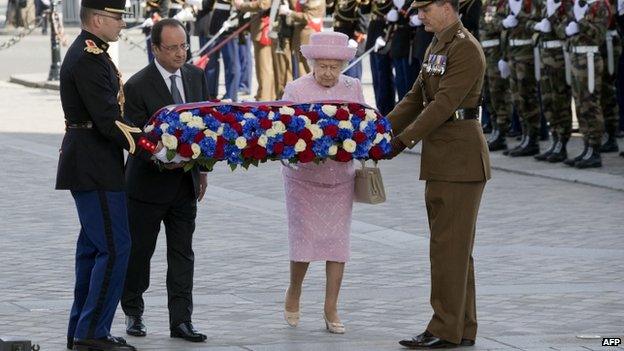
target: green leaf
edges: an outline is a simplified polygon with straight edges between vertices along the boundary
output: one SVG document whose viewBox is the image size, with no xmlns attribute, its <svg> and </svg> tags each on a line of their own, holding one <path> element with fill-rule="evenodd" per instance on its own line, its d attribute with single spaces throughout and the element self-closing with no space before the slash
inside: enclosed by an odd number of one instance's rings
<svg viewBox="0 0 624 351">
<path fill-rule="evenodd" d="M 232 171 L 234 171 L 237 167 L 237 165 L 235 164 L 231 164 L 229 165 Z"/>
<path fill-rule="evenodd" d="M 171 161 L 175 156 L 176 155 L 176 151 L 174 150 L 167 150 L 166 156 L 167 160 Z"/>
<path fill-rule="evenodd" d="M 195 162 L 191 161 L 191 162 L 186 163 L 184 167 L 184 171 L 187 172 L 191 170 L 195 165 Z"/>
</svg>

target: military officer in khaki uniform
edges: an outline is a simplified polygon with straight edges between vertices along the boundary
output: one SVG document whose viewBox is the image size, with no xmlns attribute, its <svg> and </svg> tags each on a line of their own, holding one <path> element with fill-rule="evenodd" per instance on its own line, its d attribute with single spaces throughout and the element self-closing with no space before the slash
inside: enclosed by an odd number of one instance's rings
<svg viewBox="0 0 624 351">
<path fill-rule="evenodd" d="M 300 52 L 301 45 L 305 45 L 309 43 L 309 38 L 312 33 L 321 31 L 326 10 L 326 4 L 324 0 L 289 0 L 289 5 L 280 7 L 280 14 L 285 15 L 292 20 L 294 27 L 292 42 L 292 51 L 298 62 L 296 79 L 310 72 L 310 68 L 306 60 Z"/>
<path fill-rule="evenodd" d="M 273 73 L 273 62 L 270 42 L 266 40 L 268 33 L 263 33 L 268 25 L 268 17 L 264 14 L 271 6 L 271 0 L 254 0 L 250 1 L 238 0 L 234 0 L 233 4 L 236 9 L 241 12 L 253 12 L 254 14 L 251 20 L 250 29 L 254 49 L 255 67 L 258 84 L 258 89 L 255 98 L 258 101 L 270 101 L 275 100 L 275 83 Z"/>
<path fill-rule="evenodd" d="M 388 115 L 393 128 L 392 158 L 408 147 L 412 148 L 422 140 L 422 151 L 420 179 L 426 181 L 425 198 L 431 235 L 430 244 L 431 278 L 431 303 L 434 313 L 424 333 L 407 340 L 400 341 L 401 345 L 411 348 L 438 348 L 474 345 L 477 331 L 474 272 L 472 254 L 477 216 L 484 187 L 490 176 L 490 165 L 487 145 L 478 118 L 478 113 L 485 70 L 485 58 L 480 44 L 460 22 L 458 11 L 459 0 L 416 0 L 413 6 L 418 8 L 418 15 L 427 30 L 435 34 L 426 54 L 417 81 L 407 94 Z"/>
</svg>

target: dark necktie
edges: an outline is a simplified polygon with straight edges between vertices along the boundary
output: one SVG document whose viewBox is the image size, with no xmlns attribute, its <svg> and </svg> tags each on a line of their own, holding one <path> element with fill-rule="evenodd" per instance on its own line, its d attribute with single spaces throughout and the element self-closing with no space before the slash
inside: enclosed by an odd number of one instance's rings
<svg viewBox="0 0 624 351">
<path fill-rule="evenodd" d="M 176 84 L 176 75 L 172 75 L 170 76 L 171 84 L 171 93 L 173 100 L 175 104 L 183 104 L 184 102 Z"/>
</svg>

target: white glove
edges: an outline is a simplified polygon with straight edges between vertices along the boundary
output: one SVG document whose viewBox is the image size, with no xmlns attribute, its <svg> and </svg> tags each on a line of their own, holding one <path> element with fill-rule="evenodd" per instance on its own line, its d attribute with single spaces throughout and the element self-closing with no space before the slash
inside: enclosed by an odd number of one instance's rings
<svg viewBox="0 0 624 351">
<path fill-rule="evenodd" d="M 400 9 L 404 6 L 405 2 L 405 0 L 393 0 L 393 2 L 394 6 L 398 9 Z"/>
<path fill-rule="evenodd" d="M 157 153 L 153 154 L 153 157 L 159 161 L 163 162 L 164 163 L 169 163 L 172 162 L 168 160 L 166 156 L 167 152 L 167 148 L 165 147 L 164 147 Z"/>
<path fill-rule="evenodd" d="M 506 28 L 512 28 L 518 25 L 518 21 L 516 17 L 514 15 L 510 14 L 502 21 L 503 26 Z"/>
<path fill-rule="evenodd" d="M 351 48 L 356 48 L 358 47 L 358 43 L 353 39 L 349 39 L 348 43 L 348 47 Z"/>
<path fill-rule="evenodd" d="M 177 13 L 173 18 L 181 22 L 193 21 L 194 19 L 194 15 L 191 9 L 186 8 Z"/>
<path fill-rule="evenodd" d="M 386 17 L 387 21 L 391 22 L 395 22 L 398 21 L 398 17 L 399 17 L 397 10 L 393 8 L 387 13 Z"/>
<path fill-rule="evenodd" d="M 279 9 L 279 13 L 280 15 L 284 15 L 289 16 L 292 11 L 289 6 L 288 4 L 282 4 L 284 5 L 280 5 Z"/>
<path fill-rule="evenodd" d="M 566 35 L 568 36 L 572 36 L 579 33 L 579 27 L 577 22 L 573 21 L 566 26 L 565 31 Z"/>
<path fill-rule="evenodd" d="M 589 5 L 586 1 L 585 6 L 581 7 L 579 3 L 579 0 L 576 0 L 573 7 L 573 11 L 576 21 L 579 21 L 584 18 L 586 13 Z"/>
<path fill-rule="evenodd" d="M 184 157 L 182 157 L 178 154 L 177 153 L 171 161 L 171 163 L 178 163 L 190 161 L 190 158 Z"/>
<path fill-rule="evenodd" d="M 420 26 L 423 24 L 421 20 L 417 17 L 419 16 L 415 14 L 410 16 L 410 23 L 409 21 L 410 26 L 415 27 Z"/>
<path fill-rule="evenodd" d="M 132 4 L 130 0 L 126 0 L 125 4 L 125 8 L 129 8 L 133 5 Z"/>
<path fill-rule="evenodd" d="M 141 25 L 142 28 L 151 28 L 154 24 L 154 23 L 151 17 L 149 18 L 147 18 Z"/>
<path fill-rule="evenodd" d="M 375 47 L 374 51 L 377 51 L 382 48 L 386 46 L 387 43 L 386 42 L 383 37 L 382 38 L 381 36 L 376 39 L 374 47 Z"/>
<path fill-rule="evenodd" d="M 549 33 L 552 31 L 552 27 L 550 22 L 548 19 L 544 18 L 542 20 L 534 25 L 534 30 L 536 31 L 540 31 L 544 33 Z"/>
<path fill-rule="evenodd" d="M 561 1 L 557 2 L 554 1 L 556 0 L 547 0 L 546 4 L 547 10 L 547 16 L 549 17 L 553 15 L 561 5 L 562 3 Z"/>
<path fill-rule="evenodd" d="M 508 78 L 511 74 L 510 68 L 508 63 L 502 59 L 501 58 L 498 62 L 498 68 L 501 74 L 501 77 L 504 79 Z"/>
<path fill-rule="evenodd" d="M 510 9 L 511 13 L 515 16 L 516 16 L 521 12 L 522 8 L 523 0 L 508 0 L 508 2 Z"/>
</svg>

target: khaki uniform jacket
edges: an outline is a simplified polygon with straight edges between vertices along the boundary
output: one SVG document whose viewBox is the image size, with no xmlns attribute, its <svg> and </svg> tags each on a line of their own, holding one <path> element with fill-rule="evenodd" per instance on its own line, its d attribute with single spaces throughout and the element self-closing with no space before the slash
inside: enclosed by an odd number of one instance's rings
<svg viewBox="0 0 624 351">
<path fill-rule="evenodd" d="M 314 32 L 308 25 L 314 19 L 321 19 L 325 17 L 326 7 L 325 1 L 321 0 L 308 0 L 301 4 L 301 12 L 295 12 L 296 5 L 299 0 L 289 0 L 290 7 L 293 11 L 289 16 L 293 21 L 295 27 L 293 36 L 295 41 L 303 44 L 307 44 L 309 40 L 309 36 Z"/>
<path fill-rule="evenodd" d="M 414 147 L 419 141 L 423 140 L 420 179 L 455 182 L 484 181 L 490 178 L 490 165 L 487 145 L 479 121 L 475 119 L 470 120 L 448 121 L 458 108 L 477 108 L 481 102 L 481 93 L 485 68 L 485 58 L 479 42 L 458 21 L 442 32 L 436 34 L 428 49 L 418 78 L 411 90 L 388 116 L 392 125 L 394 134 L 409 148 Z M 432 72 L 428 69 L 436 64 L 434 55 L 438 55 L 438 68 L 442 57 L 446 58 L 445 69 L 442 74 Z"/>
<path fill-rule="evenodd" d="M 262 29 L 262 23 L 261 18 L 263 17 L 256 14 L 263 12 L 271 8 L 271 0 L 255 0 L 253 1 L 247 1 L 242 4 L 239 11 L 242 13 L 248 12 L 252 12 L 252 19 L 250 25 L 250 31 L 252 39 L 257 42 L 260 41 Z"/>
</svg>

